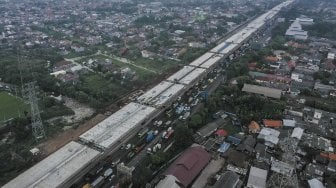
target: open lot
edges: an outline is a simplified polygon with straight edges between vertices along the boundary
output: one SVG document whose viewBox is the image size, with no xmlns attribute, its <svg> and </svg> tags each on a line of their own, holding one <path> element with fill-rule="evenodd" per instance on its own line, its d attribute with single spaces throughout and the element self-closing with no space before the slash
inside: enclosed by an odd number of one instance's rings
<svg viewBox="0 0 336 188">
<path fill-rule="evenodd" d="M 29 112 L 29 105 L 25 104 L 23 100 L 20 98 L 18 98 L 8 93 L 4 92 L 0 92 L 0 122 L 3 121 L 20 116 L 23 116 L 25 111 Z"/>
<path fill-rule="evenodd" d="M 134 62 L 138 65 L 140 65 L 142 66 L 161 73 L 164 72 L 169 69 L 175 67 L 181 63 L 173 60 L 165 60 L 157 61 L 146 58 L 139 58 Z"/>
</svg>

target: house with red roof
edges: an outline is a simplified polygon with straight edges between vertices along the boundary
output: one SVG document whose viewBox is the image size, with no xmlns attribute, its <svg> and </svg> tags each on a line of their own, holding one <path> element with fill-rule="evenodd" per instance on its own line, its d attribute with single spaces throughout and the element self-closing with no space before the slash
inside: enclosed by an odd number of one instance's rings
<svg viewBox="0 0 336 188">
<path fill-rule="evenodd" d="M 257 122 L 253 121 L 252 120 L 248 126 L 250 134 L 251 133 L 259 133 L 261 129 L 259 124 Z"/>
<path fill-rule="evenodd" d="M 268 56 L 264 58 L 266 59 L 265 60 L 268 62 L 276 62 L 280 60 L 275 56 Z"/>
<path fill-rule="evenodd" d="M 267 127 L 274 128 L 278 128 L 282 126 L 283 124 L 281 120 L 274 120 L 264 119 L 263 122 L 264 126 Z"/>
<path fill-rule="evenodd" d="M 320 156 L 330 159 L 328 160 L 332 160 L 336 161 L 336 153 L 325 153 L 323 152 L 319 154 L 322 155 Z"/>
<path fill-rule="evenodd" d="M 157 188 L 161 188 L 158 186 L 161 185 L 165 184 L 164 181 L 168 181 L 167 178 L 173 176 L 176 178 L 175 183 L 180 185 L 182 187 L 188 187 L 200 173 L 207 165 L 211 159 L 211 155 L 201 146 L 197 144 L 194 144 L 181 154 L 170 166 L 166 171 L 164 174 L 165 178 L 162 180 L 160 182 L 157 186 Z"/>
</svg>

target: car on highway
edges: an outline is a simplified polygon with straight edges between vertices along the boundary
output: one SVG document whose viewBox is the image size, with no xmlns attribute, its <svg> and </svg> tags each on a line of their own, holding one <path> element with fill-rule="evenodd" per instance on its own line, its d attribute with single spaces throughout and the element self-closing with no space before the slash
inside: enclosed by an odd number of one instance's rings
<svg viewBox="0 0 336 188">
<path fill-rule="evenodd" d="M 141 138 L 145 135 L 146 135 L 147 132 L 148 134 L 149 128 L 144 128 L 140 130 L 138 134 L 138 137 Z"/>
<path fill-rule="evenodd" d="M 168 120 L 165 124 L 165 126 L 169 126 L 172 122 L 173 121 Z"/>
<path fill-rule="evenodd" d="M 105 170 L 103 176 L 106 178 L 110 176 L 113 172 L 114 171 L 110 168 L 109 168 Z"/>
<path fill-rule="evenodd" d="M 110 181 L 114 180 L 112 179 L 116 177 L 113 173 L 113 176 L 112 174 L 108 180 Z"/>
<path fill-rule="evenodd" d="M 131 144 L 127 144 L 125 148 L 127 150 L 131 149 L 133 145 Z"/>
<path fill-rule="evenodd" d="M 116 159 L 118 160 L 112 162 L 111 166 L 114 167 L 118 164 L 120 163 L 120 159 Z"/>
</svg>

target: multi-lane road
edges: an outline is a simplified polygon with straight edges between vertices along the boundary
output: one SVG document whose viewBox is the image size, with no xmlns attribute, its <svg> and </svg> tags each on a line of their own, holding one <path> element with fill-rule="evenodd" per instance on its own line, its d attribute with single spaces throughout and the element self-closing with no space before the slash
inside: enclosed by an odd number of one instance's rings
<svg viewBox="0 0 336 188">
<path fill-rule="evenodd" d="M 77 152 L 70 149 L 71 145 L 67 145 L 60 149 L 7 184 L 3 187 L 12 187 L 16 185 L 23 187 L 48 185 L 50 187 L 68 187 L 79 180 L 99 162 L 107 161 L 106 167 L 111 166 L 110 161 L 119 158 L 131 165 L 139 163 L 146 154 L 144 150 L 134 157 L 128 154 L 128 158 L 124 155 L 125 151 L 118 150 L 122 145 L 126 145 L 130 142 L 137 143 L 136 135 L 141 128 L 148 126 L 151 128 L 153 120 L 159 120 L 166 110 L 176 103 L 176 99 L 180 99 L 185 93 L 189 93 L 190 89 L 200 92 L 205 89 L 205 85 L 209 87 L 208 94 L 214 91 L 219 84 L 222 78 L 215 73 L 214 70 L 219 70 L 223 62 L 227 61 L 229 55 L 233 54 L 237 57 L 245 49 L 237 50 L 242 47 L 247 48 L 246 43 L 252 39 L 258 37 L 257 33 L 263 32 L 268 27 L 274 23 L 275 16 L 282 8 L 291 4 L 295 0 L 288 0 L 273 8 L 267 12 L 254 19 L 240 28 L 224 41 L 165 80 L 138 98 L 138 100 L 125 106 L 102 122 L 98 124 L 80 136 L 80 140 L 75 145 L 81 149 Z M 178 100 L 179 104 L 187 107 L 193 105 Z M 92 158 L 88 158 L 83 154 L 89 152 Z M 217 76 L 214 82 L 210 82 L 208 78 L 213 78 Z M 62 159 L 55 162 L 55 156 Z M 161 133 L 162 135 L 163 128 L 157 128 Z M 49 172 L 47 174 L 41 173 L 43 171 Z M 92 180 L 84 180 L 88 182 L 92 182 Z M 39 172 L 33 174 L 30 172 Z M 42 164 L 48 164 L 43 166 Z M 132 160 L 127 159 L 133 158 Z"/>
</svg>

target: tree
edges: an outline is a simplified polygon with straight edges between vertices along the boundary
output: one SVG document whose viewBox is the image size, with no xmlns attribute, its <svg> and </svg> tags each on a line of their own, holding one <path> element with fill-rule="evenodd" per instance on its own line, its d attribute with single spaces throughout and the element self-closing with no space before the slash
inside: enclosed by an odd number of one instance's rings
<svg viewBox="0 0 336 188">
<path fill-rule="evenodd" d="M 132 179 L 133 177 L 133 187 L 145 187 L 146 183 L 150 181 L 152 178 L 152 174 L 153 174 L 152 170 L 148 167 L 147 163 L 141 163 L 133 172 Z"/>
<path fill-rule="evenodd" d="M 193 143 L 192 137 L 193 133 L 192 130 L 187 127 L 183 125 L 179 125 L 176 129 L 174 135 L 174 146 L 175 146 L 177 150 L 183 150 L 188 147 Z"/>
<path fill-rule="evenodd" d="M 127 176 L 122 177 L 119 181 L 119 184 L 120 188 L 127 188 L 131 185 L 132 181 L 131 177 Z"/>
<path fill-rule="evenodd" d="M 166 163 L 167 158 L 168 158 L 166 153 L 159 151 L 161 152 L 154 153 L 156 154 L 151 155 L 151 159 L 150 157 L 152 163 L 157 166 L 159 166 L 163 164 L 165 161 Z"/>
<path fill-rule="evenodd" d="M 192 128 L 197 128 L 203 124 L 203 117 L 199 114 L 198 113 L 193 115 L 192 115 L 189 122 L 189 126 Z"/>
<path fill-rule="evenodd" d="M 24 140 L 30 137 L 31 135 L 31 130 L 26 126 L 29 124 L 29 120 L 26 118 L 17 118 L 13 120 L 12 125 L 12 130 L 16 135 L 16 139 L 20 141 Z"/>
<path fill-rule="evenodd" d="M 329 85 L 329 78 L 331 77 L 331 73 L 330 73 L 326 71 L 318 71 L 320 72 L 315 72 L 313 75 L 314 79 L 317 80 L 317 79 L 321 80 L 322 83 L 327 85 L 328 83 Z"/>
<path fill-rule="evenodd" d="M 307 88 L 305 88 L 301 90 L 299 95 L 302 96 L 309 96 L 316 97 L 320 97 L 320 95 L 317 91 L 311 90 Z"/>
</svg>

